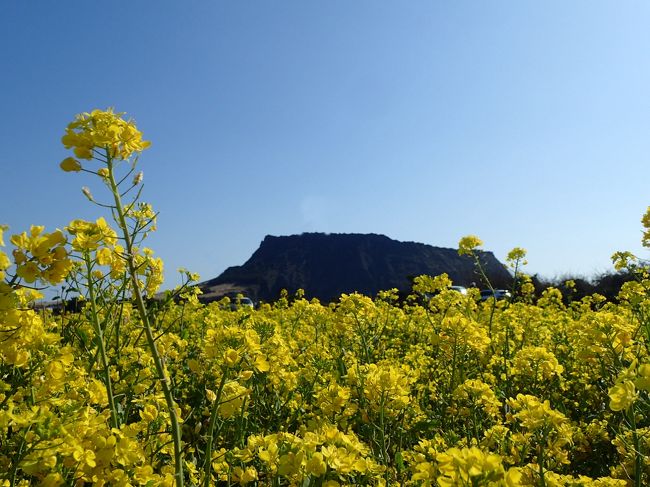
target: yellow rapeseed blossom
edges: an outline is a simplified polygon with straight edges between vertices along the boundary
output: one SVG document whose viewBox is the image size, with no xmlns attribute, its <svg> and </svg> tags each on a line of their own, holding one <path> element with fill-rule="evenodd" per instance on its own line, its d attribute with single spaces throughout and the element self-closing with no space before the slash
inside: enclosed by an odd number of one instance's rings
<svg viewBox="0 0 650 487">
<path fill-rule="evenodd" d="M 426 275 L 417 276 L 413 282 L 413 291 L 418 293 L 425 294 L 435 293 L 447 288 L 453 284 L 446 273 L 442 274 L 434 277 Z"/>
<path fill-rule="evenodd" d="M 552 409 L 548 400 L 543 400 L 531 395 L 518 394 L 516 398 L 512 398 L 507 401 L 514 412 L 514 416 L 524 427 L 530 430 L 536 430 L 548 428 L 557 429 L 568 423 L 567 418 L 561 413 Z"/>
<path fill-rule="evenodd" d="M 249 467 L 245 469 L 239 467 L 235 467 L 232 472 L 232 480 L 240 485 L 246 485 L 258 479 L 258 475 L 256 469 L 253 467 Z"/>
<path fill-rule="evenodd" d="M 469 235 L 460 239 L 458 246 L 458 255 L 472 255 L 477 248 L 483 245 L 483 241 L 478 237 L 474 235 Z"/>
<path fill-rule="evenodd" d="M 247 388 L 235 381 L 231 381 L 226 383 L 223 389 L 221 401 L 218 410 L 220 415 L 225 418 L 229 418 L 241 412 L 240 411 L 245 401 L 251 390 Z"/>
<path fill-rule="evenodd" d="M 82 167 L 80 163 L 75 158 L 69 157 L 65 159 L 60 163 L 60 167 L 63 171 L 70 172 L 77 172 L 81 171 Z"/>
<path fill-rule="evenodd" d="M 224 363 L 230 367 L 234 367 L 239 361 L 240 357 L 239 358 L 239 353 L 235 350 L 231 348 L 229 348 L 224 354 Z"/>
<path fill-rule="evenodd" d="M 609 398 L 610 400 L 609 405 L 611 410 L 616 411 L 623 411 L 628 409 L 634 402 L 637 398 L 636 388 L 633 382 L 629 380 L 625 380 L 616 384 L 609 389 Z"/>
<path fill-rule="evenodd" d="M 44 233 L 44 226 L 31 226 L 30 233 L 24 232 L 11 236 L 11 242 L 15 247 L 13 254 L 16 267 L 16 274 L 27 282 L 32 283 L 39 281 L 51 284 L 57 284 L 65 279 L 73 266 L 65 246 L 67 242 L 63 233 L 58 229 L 50 233 Z"/>
<path fill-rule="evenodd" d="M 471 408 L 481 409 L 490 416 L 497 417 L 500 413 L 501 403 L 497 398 L 495 393 L 489 385 L 479 380 L 473 379 L 469 379 L 455 389 L 452 397 L 456 406 L 457 413 L 463 416 L 469 416 Z"/>
<path fill-rule="evenodd" d="M 118 227 L 125 216 L 127 231 L 119 236 L 104 219 L 71 221 L 66 233 L 37 226 L 11 237 L 12 252 L 0 250 L 0 479 L 0 486 L 116 485 L 176 485 L 175 465 L 182 465 L 185 485 L 265 485 L 495 487 L 530 485 L 600 487 L 650 484 L 650 358 L 647 323 L 650 312 L 650 276 L 643 261 L 624 251 L 615 255 L 615 268 L 629 270 L 636 279 L 624 285 L 615 303 L 594 295 L 565 305 L 559 289 L 549 289 L 536 301 L 532 277 L 521 276 L 518 300 L 491 307 L 479 305 L 476 291 L 466 296 L 450 291 L 448 275 L 416 277 L 413 295 L 402 301 L 395 290 L 381 291 L 375 299 L 353 292 L 328 305 L 284 292 L 276 302 L 263 304 L 259 309 L 233 312 L 225 301 L 202 305 L 187 284 L 162 296 L 153 296 L 162 282 L 163 263 L 142 241 L 156 226 L 156 212 L 126 188 L 120 188 L 125 200 Z M 112 191 L 117 161 L 132 158 L 118 178 L 125 187 L 142 184 L 142 175 L 135 168 L 135 155 L 148 146 L 133 123 L 115 112 L 98 110 L 80 115 L 67 129 L 62 142 L 75 153 L 61 163 L 62 170 L 96 173 Z M 80 299 L 52 307 L 34 301 L 43 296 L 33 288 L 66 280 L 63 300 L 80 293 Z M 459 254 L 474 256 L 482 242 L 473 235 L 459 241 Z M 512 269 L 524 264 L 525 250 L 516 247 L 506 257 Z M 644 245 L 650 245 L 650 207 L 643 219 Z M 82 158 L 105 162 L 99 169 L 86 169 Z M 6 227 L 0 224 L 0 247 Z"/>
<path fill-rule="evenodd" d="M 364 395 L 373 409 L 385 408 L 386 411 L 391 411 L 394 413 L 406 407 L 410 401 L 409 393 L 410 389 L 410 379 L 401 368 L 389 365 L 383 365 L 371 364 L 365 367 L 364 388 Z"/>
<path fill-rule="evenodd" d="M 0 280 L 4 279 L 5 275 L 5 271 L 10 267 L 11 263 L 11 262 L 8 256 L 1 249 L 0 251 Z"/>
<path fill-rule="evenodd" d="M 646 363 L 639 366 L 638 371 L 638 376 L 635 382 L 635 386 L 641 390 L 650 391 L 650 363 Z"/>
<path fill-rule="evenodd" d="M 507 262 L 512 265 L 518 263 L 521 265 L 526 265 L 527 261 L 524 260 L 527 254 L 526 250 L 520 247 L 515 247 L 507 254 L 506 259 Z"/>
<path fill-rule="evenodd" d="M 636 262 L 637 258 L 631 252 L 627 251 L 620 251 L 614 253 L 611 258 L 614 268 L 618 271 L 628 268 L 631 264 Z"/>
<path fill-rule="evenodd" d="M 270 365 L 266 358 L 263 354 L 257 354 L 254 359 L 253 366 L 256 371 L 261 373 L 270 371 Z"/>
<path fill-rule="evenodd" d="M 513 359 L 512 375 L 520 375 L 525 378 L 531 378 L 534 380 L 548 380 L 553 377 L 561 375 L 564 369 L 559 363 L 555 355 L 544 347 L 531 346 L 523 348 L 516 353 Z"/>
<path fill-rule="evenodd" d="M 311 475 L 318 477 L 324 475 L 327 470 L 327 464 L 322 453 L 316 451 L 306 463 L 306 472 Z"/>
<path fill-rule="evenodd" d="M 117 233 L 108 224 L 104 218 L 100 217 L 95 222 L 91 222 L 83 220 L 73 220 L 66 228 L 67 232 L 75 237 L 72 242 L 73 249 L 80 251 L 89 251 L 98 249 L 102 245 L 112 246 L 116 244 L 117 240 Z"/>
<path fill-rule="evenodd" d="M 76 157 L 83 159 L 93 159 L 95 149 L 106 150 L 112 158 L 128 159 L 133 153 L 142 151 L 150 146 L 150 142 L 142 140 L 142 134 L 136 127 L 133 121 L 123 119 L 124 113 L 114 113 L 112 108 L 105 110 L 94 110 L 89 113 L 82 113 L 76 116 L 75 120 L 68 125 L 65 135 L 61 139 L 64 146 L 68 149 L 73 148 Z"/>
<path fill-rule="evenodd" d="M 351 393 L 350 388 L 335 383 L 331 383 L 326 387 L 315 389 L 315 392 L 318 406 L 326 416 L 341 413 L 346 407 L 351 397 Z"/>
<path fill-rule="evenodd" d="M 642 238 L 642 245 L 645 247 L 650 248 L 650 205 L 646 211 L 641 220 L 644 230 Z"/>
<path fill-rule="evenodd" d="M 9 227 L 8 225 L 0 224 L 0 246 L 4 247 L 5 246 L 4 237 L 4 233 Z"/>
<path fill-rule="evenodd" d="M 441 475 L 437 480 L 439 487 L 474 486 L 503 486 L 512 487 L 520 485 L 521 474 L 515 469 L 510 469 L 507 473 L 504 467 L 500 455 L 484 452 L 478 448 L 472 447 L 463 449 L 453 448 L 437 455 L 438 468 Z"/>
</svg>

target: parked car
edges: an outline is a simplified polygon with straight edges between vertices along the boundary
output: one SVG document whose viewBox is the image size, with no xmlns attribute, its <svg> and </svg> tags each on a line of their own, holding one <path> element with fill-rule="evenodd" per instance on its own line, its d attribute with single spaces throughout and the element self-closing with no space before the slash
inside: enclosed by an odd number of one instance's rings
<svg viewBox="0 0 650 487">
<path fill-rule="evenodd" d="M 243 307 L 247 307 L 254 308 L 255 305 L 251 298 L 247 297 L 232 297 L 230 303 L 230 309 L 235 310 L 239 309 Z"/>
<path fill-rule="evenodd" d="M 463 286 L 458 286 L 454 285 L 449 288 L 450 289 L 458 292 L 461 294 L 466 295 L 468 292 L 467 288 Z"/>
<path fill-rule="evenodd" d="M 492 290 L 488 289 L 480 291 L 480 300 L 485 301 L 491 298 L 498 300 L 508 299 L 512 296 L 509 290 L 501 289 L 496 289 Z"/>
</svg>

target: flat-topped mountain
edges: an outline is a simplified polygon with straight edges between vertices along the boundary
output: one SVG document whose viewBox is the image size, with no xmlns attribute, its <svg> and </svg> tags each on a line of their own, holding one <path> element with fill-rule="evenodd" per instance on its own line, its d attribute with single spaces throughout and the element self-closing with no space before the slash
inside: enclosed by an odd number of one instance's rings
<svg viewBox="0 0 650 487">
<path fill-rule="evenodd" d="M 302 288 L 308 298 L 316 297 L 325 302 L 338 299 L 341 293 L 359 292 L 371 296 L 382 290 L 396 288 L 404 292 L 410 291 L 412 278 L 424 274 L 435 276 L 446 272 L 455 284 L 468 286 L 472 283 L 482 286 L 481 278 L 476 271 L 473 259 L 466 256 L 459 256 L 456 249 L 436 247 L 420 243 L 397 241 L 379 234 L 342 234 L 304 233 L 300 235 L 284 236 L 266 236 L 259 247 L 243 265 L 230 267 L 219 276 L 200 285 L 208 299 L 232 292 L 241 292 L 256 300 L 272 301 L 278 297 L 283 288 L 292 293 Z M 512 279 L 508 270 L 489 251 L 478 254 L 494 287 L 507 287 Z"/>
</svg>

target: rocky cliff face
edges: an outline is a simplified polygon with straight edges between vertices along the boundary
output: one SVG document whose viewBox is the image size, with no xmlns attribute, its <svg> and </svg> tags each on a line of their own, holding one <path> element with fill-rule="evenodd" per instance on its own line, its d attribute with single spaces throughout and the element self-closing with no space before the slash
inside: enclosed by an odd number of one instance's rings
<svg viewBox="0 0 650 487">
<path fill-rule="evenodd" d="M 379 291 L 394 288 L 406 292 L 410 290 L 412 278 L 421 274 L 434 275 L 447 273 L 455 284 L 468 286 L 473 282 L 483 286 L 471 258 L 458 255 L 455 249 L 435 247 L 415 242 L 399 242 L 382 235 L 372 234 L 338 234 L 306 233 L 299 235 L 275 237 L 266 236 L 258 249 L 244 265 L 229 268 L 216 278 L 201 284 L 205 292 L 214 297 L 229 291 L 243 292 L 256 300 L 272 301 L 278 297 L 282 288 L 292 293 L 303 288 L 307 298 L 316 297 L 325 302 L 338 299 L 341 293 L 357 292 L 373 296 Z M 506 287 L 512 278 L 506 268 L 489 252 L 481 252 L 481 258 L 494 287 Z"/>
</svg>

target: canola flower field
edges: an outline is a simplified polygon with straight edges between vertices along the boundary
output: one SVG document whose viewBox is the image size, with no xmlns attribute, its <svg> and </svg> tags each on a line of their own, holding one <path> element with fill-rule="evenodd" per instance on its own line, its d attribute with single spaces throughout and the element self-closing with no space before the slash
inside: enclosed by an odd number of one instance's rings
<svg viewBox="0 0 650 487">
<path fill-rule="evenodd" d="M 516 248 L 508 257 L 515 279 L 513 299 L 481 302 L 475 290 L 465 296 L 452 290 L 447 276 L 416 277 L 411 298 L 398 303 L 396 291 L 385 291 L 374 299 L 352 293 L 327 306 L 298 294 L 252 309 L 244 307 L 231 311 L 226 301 L 200 305 L 191 274 L 184 271 L 188 281 L 161 300 L 151 300 L 162 282 L 163 264 L 143 242 L 155 226 L 155 211 L 140 199 L 142 184 L 137 157 L 148 145 L 132 120 L 110 110 L 81 114 L 67 127 L 62 142 L 75 153 L 60 164 L 63 170 L 83 176 L 102 193 L 100 198 L 84 187 L 84 193 L 103 215 L 94 221 L 73 220 L 65 229 L 48 232 L 38 225 L 15 235 L 0 226 L 0 480 L 3 486 L 113 485 L 118 486 L 346 486 L 650 486 L 650 426 L 649 422 L 650 360 L 650 280 L 642 263 L 626 251 L 614 255 L 615 266 L 632 270 L 639 279 L 624 286 L 616 304 L 596 295 L 568 303 L 552 288 L 536 299 L 529 280 L 521 271 L 526 252 Z M 63 283 L 83 296 L 81 311 L 57 314 L 33 308 L 41 287 Z M 458 251 L 477 257 L 478 237 L 465 237 Z M 650 246 L 650 210 L 643 219 L 645 247 Z"/>
</svg>

